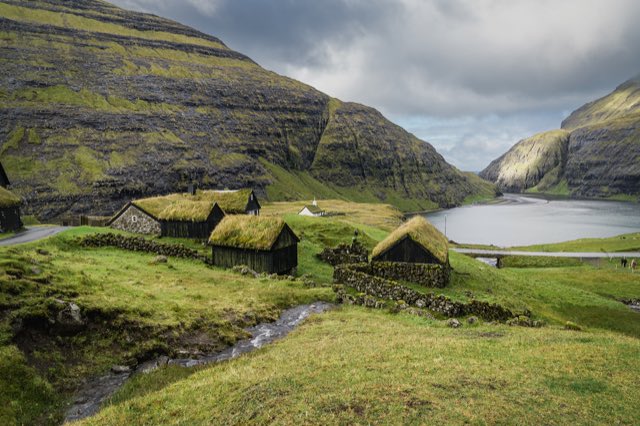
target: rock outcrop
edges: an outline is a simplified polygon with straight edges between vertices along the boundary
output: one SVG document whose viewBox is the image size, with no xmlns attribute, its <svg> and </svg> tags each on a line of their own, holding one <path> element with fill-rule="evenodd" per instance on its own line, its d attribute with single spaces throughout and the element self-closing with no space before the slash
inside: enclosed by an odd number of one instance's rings
<svg viewBox="0 0 640 426">
<path fill-rule="evenodd" d="M 587 104 L 578 109 L 562 122 L 562 129 L 539 134 L 519 142 L 501 157 L 495 160 L 479 174 L 482 178 L 495 182 L 502 191 L 513 192 L 531 191 L 590 198 L 636 198 L 640 193 L 640 78 L 636 77 L 619 86 L 613 93 Z"/>
<path fill-rule="evenodd" d="M 185 190 L 193 181 L 202 188 L 255 187 L 262 196 L 288 198 L 287 189 L 304 180 L 323 190 L 321 195 L 361 200 L 383 200 L 407 209 L 457 205 L 470 195 L 493 194 L 493 186 L 464 174 L 447 163 L 432 147 L 385 119 L 378 111 L 361 105 L 340 102 L 302 83 L 265 70 L 243 54 L 231 50 L 218 39 L 172 21 L 152 15 L 130 12 L 98 0 L 45 0 L 37 2 L 12 0 L 0 3 L 0 55 L 3 65 L 0 74 L 0 157 L 13 181 L 15 191 L 25 198 L 25 211 L 48 219 L 68 212 L 110 215 L 132 198 Z"/>
</svg>

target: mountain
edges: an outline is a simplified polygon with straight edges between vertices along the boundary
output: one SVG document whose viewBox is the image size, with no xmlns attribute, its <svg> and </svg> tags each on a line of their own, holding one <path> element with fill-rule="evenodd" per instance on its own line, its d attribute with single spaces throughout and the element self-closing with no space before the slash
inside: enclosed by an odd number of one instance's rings
<svg viewBox="0 0 640 426">
<path fill-rule="evenodd" d="M 538 134 L 519 142 L 480 173 L 481 177 L 496 183 L 501 190 L 515 192 L 542 192 L 580 197 L 634 199 L 640 194 L 640 75 L 625 82 L 608 95 L 580 107 L 562 122 L 561 129 Z"/>
<path fill-rule="evenodd" d="M 385 119 L 378 111 L 362 105 L 338 101 L 304 84 L 262 68 L 251 59 L 228 48 L 220 39 L 158 16 L 127 11 L 98 0 L 32 0 L 0 2 L 0 109 L 0 157 L 13 181 L 15 191 L 24 197 L 26 210 L 46 219 L 70 212 L 109 215 L 131 198 L 183 190 L 193 181 L 205 188 L 252 186 L 271 200 L 327 197 L 390 202 L 407 211 L 460 204 L 468 197 L 494 194 L 493 186 L 446 163 L 433 147 Z"/>
</svg>

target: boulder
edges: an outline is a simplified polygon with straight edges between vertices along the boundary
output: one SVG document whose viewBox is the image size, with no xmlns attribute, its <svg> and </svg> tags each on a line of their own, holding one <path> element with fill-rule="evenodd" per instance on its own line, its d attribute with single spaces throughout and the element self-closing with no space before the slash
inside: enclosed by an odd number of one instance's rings
<svg viewBox="0 0 640 426">
<path fill-rule="evenodd" d="M 55 326 L 58 331 L 64 334 L 74 334 L 84 329 L 87 326 L 86 319 L 83 318 L 80 307 L 76 304 L 71 302 L 66 302 L 59 299 L 54 300 L 57 304 L 62 306 L 62 309 L 57 313 L 55 321 Z"/>
<path fill-rule="evenodd" d="M 169 262 L 168 261 L 167 257 L 163 255 L 159 255 L 155 257 L 153 261 L 154 264 L 165 263 Z"/>
<path fill-rule="evenodd" d="M 455 319 L 457 318 L 452 318 L 447 321 L 447 325 L 452 328 L 458 328 L 462 326 L 462 325 L 459 320 Z"/>
</svg>

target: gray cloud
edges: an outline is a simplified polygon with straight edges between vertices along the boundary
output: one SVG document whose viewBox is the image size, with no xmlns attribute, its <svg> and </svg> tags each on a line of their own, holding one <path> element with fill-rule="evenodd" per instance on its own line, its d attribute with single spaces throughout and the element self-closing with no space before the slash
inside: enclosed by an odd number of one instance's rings
<svg viewBox="0 0 640 426">
<path fill-rule="evenodd" d="M 422 138 L 430 141 L 450 161 L 464 169 L 477 170 L 531 132 L 557 127 L 564 114 L 605 93 L 640 71 L 640 27 L 635 22 L 640 13 L 640 2 L 633 0 L 335 0 L 311 1 L 281 0 L 115 0 L 116 4 L 169 17 L 219 37 L 232 48 L 248 55 L 265 67 L 300 80 L 343 100 L 361 102 L 375 107 Z"/>
</svg>

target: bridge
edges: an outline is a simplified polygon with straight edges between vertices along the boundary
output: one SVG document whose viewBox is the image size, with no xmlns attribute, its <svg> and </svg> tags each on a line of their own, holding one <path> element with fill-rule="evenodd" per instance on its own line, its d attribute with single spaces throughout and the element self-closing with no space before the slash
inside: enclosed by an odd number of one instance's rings
<svg viewBox="0 0 640 426">
<path fill-rule="evenodd" d="M 552 257 L 557 258 L 563 258 L 578 259 L 582 261 L 593 263 L 603 259 L 617 259 L 626 258 L 630 260 L 635 258 L 640 260 L 640 252 L 548 252 L 524 251 L 502 250 L 472 249 L 462 248 L 452 248 L 453 251 L 473 257 L 492 258 L 497 258 L 497 267 L 500 267 L 502 258 L 510 256 Z"/>
<path fill-rule="evenodd" d="M 507 256 L 524 256 L 547 257 L 573 258 L 580 259 L 594 259 L 627 258 L 640 258 L 640 252 L 546 252 L 524 251 L 500 250 L 472 249 L 460 248 L 452 248 L 453 251 L 473 257 L 494 257 L 499 258 Z"/>
</svg>

